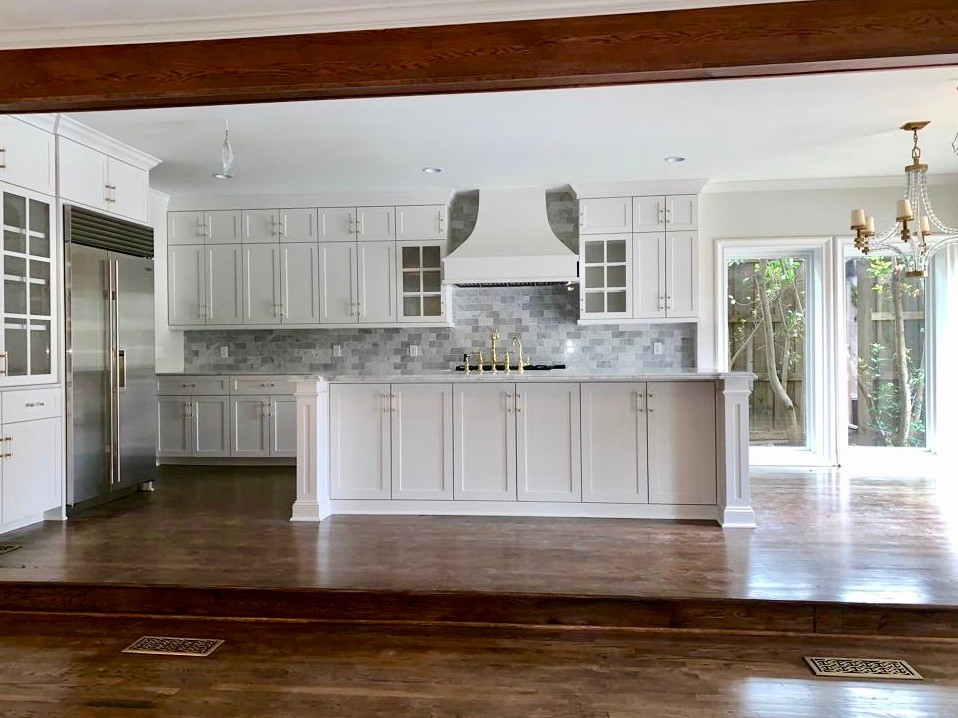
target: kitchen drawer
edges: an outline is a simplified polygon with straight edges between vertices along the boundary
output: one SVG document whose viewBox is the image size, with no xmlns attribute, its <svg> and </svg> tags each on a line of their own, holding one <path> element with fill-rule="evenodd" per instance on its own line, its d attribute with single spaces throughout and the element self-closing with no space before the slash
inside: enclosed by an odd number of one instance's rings
<svg viewBox="0 0 958 718">
<path fill-rule="evenodd" d="M 229 391 L 228 377 L 198 376 L 171 376 L 158 378 L 158 394 L 163 395 L 227 395 Z"/>
<path fill-rule="evenodd" d="M 295 383 L 284 376 L 237 376 L 232 378 L 231 394 L 236 395 L 268 395 L 293 394 L 295 390 Z"/>
<path fill-rule="evenodd" d="M 61 416 L 61 388 L 45 388 L 20 391 L 5 391 L 0 398 L 2 405 L 2 419 L 5 424 L 10 423 L 57 417 Z"/>
</svg>

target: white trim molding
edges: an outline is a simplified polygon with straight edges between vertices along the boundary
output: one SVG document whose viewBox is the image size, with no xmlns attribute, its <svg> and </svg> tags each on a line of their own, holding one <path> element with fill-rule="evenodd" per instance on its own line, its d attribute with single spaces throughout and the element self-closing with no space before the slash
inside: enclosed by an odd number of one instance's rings
<svg viewBox="0 0 958 718">
<path fill-rule="evenodd" d="M 806 355 L 806 397 L 807 447 L 755 447 L 751 451 L 751 465 L 833 466 L 838 464 L 838 424 L 836 354 L 834 268 L 834 238 L 824 236 L 806 237 L 719 239 L 715 241 L 714 276 L 715 364 L 720 371 L 728 371 L 728 262 L 733 259 L 775 258 L 785 256 L 802 256 L 807 261 L 806 328 L 809 345 Z"/>
</svg>

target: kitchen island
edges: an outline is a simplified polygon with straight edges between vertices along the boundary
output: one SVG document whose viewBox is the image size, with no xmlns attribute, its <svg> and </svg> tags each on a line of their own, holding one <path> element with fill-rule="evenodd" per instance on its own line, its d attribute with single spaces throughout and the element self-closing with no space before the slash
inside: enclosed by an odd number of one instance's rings
<svg viewBox="0 0 958 718">
<path fill-rule="evenodd" d="M 748 404 L 752 374 L 670 369 L 632 374 L 578 373 L 570 370 L 504 373 L 441 372 L 423 375 L 296 377 L 297 497 L 292 513 L 293 521 L 319 521 L 334 513 L 589 517 L 715 520 L 726 528 L 754 528 L 748 473 Z"/>
</svg>

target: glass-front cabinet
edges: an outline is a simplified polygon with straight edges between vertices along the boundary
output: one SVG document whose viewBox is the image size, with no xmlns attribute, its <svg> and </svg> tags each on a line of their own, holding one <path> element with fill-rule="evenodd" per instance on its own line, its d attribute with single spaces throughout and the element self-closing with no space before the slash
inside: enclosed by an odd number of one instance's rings
<svg viewBox="0 0 958 718">
<path fill-rule="evenodd" d="M 32 384 L 56 381 L 57 369 L 56 324 L 55 317 L 57 297 L 53 290 L 56 280 L 56 244 L 54 240 L 53 206 L 51 200 L 43 196 L 0 185 L 2 196 L 0 219 L 2 230 L 3 291 L 0 300 L 0 313 L 3 319 L 3 330 L 0 334 L 0 385 Z"/>
<path fill-rule="evenodd" d="M 582 273 L 580 280 L 580 316 L 584 319 L 603 319 L 628 318 L 632 316 L 632 290 L 631 286 L 632 264 L 632 234 L 609 234 L 605 235 L 588 235 L 580 237 L 580 258 Z"/>
<path fill-rule="evenodd" d="M 399 308 L 399 322 L 427 322 L 434 323 L 444 320 L 446 313 L 445 299 L 442 281 L 442 260 L 445 254 L 446 243 L 442 241 L 434 242 L 399 242 L 399 274 L 398 283 L 400 295 Z"/>
</svg>

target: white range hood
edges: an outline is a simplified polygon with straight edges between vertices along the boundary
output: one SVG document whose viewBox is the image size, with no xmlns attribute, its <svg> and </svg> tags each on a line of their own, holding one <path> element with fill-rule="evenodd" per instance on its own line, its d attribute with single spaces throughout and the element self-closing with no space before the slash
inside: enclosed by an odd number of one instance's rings
<svg viewBox="0 0 958 718">
<path fill-rule="evenodd" d="M 545 190 L 541 188 L 480 189 L 478 218 L 472 234 L 443 260 L 444 283 L 462 286 L 547 284 L 578 282 L 578 257 L 557 238 L 550 226 L 547 215 Z"/>
</svg>

